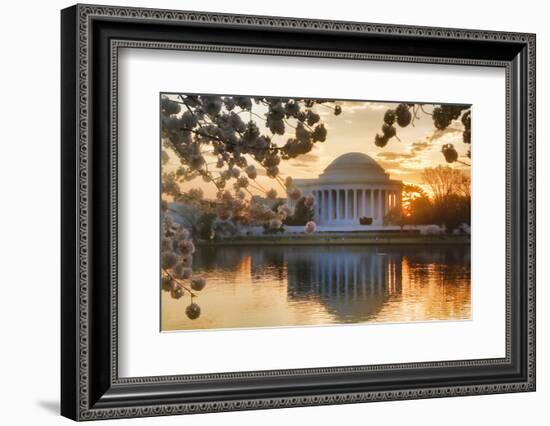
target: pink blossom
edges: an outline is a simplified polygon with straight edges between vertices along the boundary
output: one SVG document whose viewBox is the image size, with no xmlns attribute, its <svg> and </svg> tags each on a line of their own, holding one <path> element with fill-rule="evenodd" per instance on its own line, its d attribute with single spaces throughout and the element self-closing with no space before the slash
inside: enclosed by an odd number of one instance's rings
<svg viewBox="0 0 550 426">
<path fill-rule="evenodd" d="M 184 240 L 180 242 L 178 247 L 182 254 L 186 255 L 189 254 L 193 254 L 195 251 L 195 247 L 192 241 L 190 240 Z"/>
<path fill-rule="evenodd" d="M 191 288 L 196 291 L 200 291 L 204 288 L 206 284 L 206 280 L 202 277 L 195 277 L 191 279 Z"/>
<path fill-rule="evenodd" d="M 241 172 L 239 168 L 238 167 L 234 167 L 231 169 L 231 173 L 233 177 L 238 178 L 240 176 L 240 172 Z"/>
<path fill-rule="evenodd" d="M 257 171 L 254 165 L 250 165 L 246 167 L 245 171 L 246 173 L 250 179 L 255 179 L 257 176 Z"/>
<path fill-rule="evenodd" d="M 277 209 L 278 212 L 281 216 L 284 219 L 289 216 L 292 215 L 292 211 L 290 207 L 286 204 L 281 204 Z"/>
<path fill-rule="evenodd" d="M 311 208 L 315 203 L 315 198 L 313 194 L 308 194 L 305 198 L 304 203 L 306 207 Z"/>
<path fill-rule="evenodd" d="M 266 197 L 270 199 L 276 199 L 278 195 L 276 190 L 272 188 L 273 189 L 268 190 L 266 194 Z"/>
<path fill-rule="evenodd" d="M 294 188 L 289 192 L 289 196 L 292 200 L 296 201 L 300 199 L 302 195 L 300 190 L 298 188 Z"/>
<path fill-rule="evenodd" d="M 312 221 L 310 221 L 306 223 L 305 228 L 305 232 L 307 233 L 311 233 L 315 232 L 316 228 L 316 223 Z"/>
<path fill-rule="evenodd" d="M 272 229 L 280 229 L 282 225 L 282 221 L 278 219 L 272 219 L 269 224 L 269 227 Z"/>
<path fill-rule="evenodd" d="M 225 221 L 229 220 L 231 218 L 231 214 L 228 210 L 224 209 L 218 212 L 218 216 L 220 220 Z"/>
</svg>

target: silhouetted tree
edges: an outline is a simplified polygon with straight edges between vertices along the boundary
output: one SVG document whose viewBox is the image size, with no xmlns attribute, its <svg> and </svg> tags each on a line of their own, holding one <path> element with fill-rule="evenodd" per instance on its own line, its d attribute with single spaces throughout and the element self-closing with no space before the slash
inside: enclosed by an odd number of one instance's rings
<svg viewBox="0 0 550 426">
<path fill-rule="evenodd" d="M 305 226 L 305 224 L 313 219 L 313 213 L 312 209 L 307 207 L 305 201 L 305 197 L 301 197 L 298 201 L 294 210 L 294 214 L 287 217 L 284 221 L 284 225 L 295 226 Z"/>
<path fill-rule="evenodd" d="M 440 166 L 433 168 L 426 168 L 422 174 L 423 181 L 429 186 L 433 194 L 432 201 L 432 223 L 437 223 L 445 226 L 449 232 L 455 229 L 463 223 L 470 224 L 470 207 L 471 203 L 470 186 L 470 177 L 459 170 L 446 166 Z"/>
<path fill-rule="evenodd" d="M 430 188 L 433 195 L 434 201 L 439 201 L 450 195 L 469 196 L 470 188 L 470 177 L 462 172 L 461 170 L 455 169 L 448 166 L 442 166 L 440 165 L 433 168 L 425 168 L 422 174 L 422 179 Z"/>
</svg>

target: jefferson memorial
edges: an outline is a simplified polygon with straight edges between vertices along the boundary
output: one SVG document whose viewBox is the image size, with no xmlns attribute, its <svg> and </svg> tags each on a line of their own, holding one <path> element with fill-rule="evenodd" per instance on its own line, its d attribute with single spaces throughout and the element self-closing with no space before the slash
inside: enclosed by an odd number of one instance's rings
<svg viewBox="0 0 550 426">
<path fill-rule="evenodd" d="M 326 228 L 332 228 L 346 230 L 382 228 L 383 224 L 383 219 L 390 211 L 401 207 L 401 199 L 402 181 L 390 179 L 388 174 L 376 161 L 366 154 L 355 152 L 344 154 L 333 160 L 317 179 L 295 179 L 294 184 L 304 195 L 313 194 L 316 201 L 314 209 L 314 220 L 319 227 Z M 293 208 L 296 203 L 289 199 L 288 204 Z"/>
</svg>

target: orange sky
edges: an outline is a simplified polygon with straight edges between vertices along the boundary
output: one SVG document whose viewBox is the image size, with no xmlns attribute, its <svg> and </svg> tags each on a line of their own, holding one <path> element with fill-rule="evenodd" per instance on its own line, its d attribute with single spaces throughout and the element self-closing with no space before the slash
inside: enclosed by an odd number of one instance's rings
<svg viewBox="0 0 550 426">
<path fill-rule="evenodd" d="M 465 156 L 470 146 L 462 142 L 463 124 L 457 119 L 444 131 L 435 130 L 431 117 L 421 112 L 413 124 L 405 128 L 397 127 L 397 135 L 400 141 L 394 136 L 384 148 L 375 147 L 374 140 L 376 133 L 382 133 L 383 115 L 388 108 L 395 108 L 396 104 L 388 103 L 357 101 L 336 101 L 342 108 L 342 113 L 336 117 L 331 110 L 320 105 L 315 105 L 314 110 L 321 115 L 321 120 L 327 129 L 327 140 L 323 143 L 317 142 L 311 152 L 290 160 L 282 160 L 279 167 L 283 180 L 287 175 L 296 178 L 316 178 L 332 160 L 347 152 L 362 152 L 374 158 L 390 175 L 392 179 L 398 179 L 407 183 L 422 184 L 420 174 L 425 167 L 434 167 L 438 165 L 447 165 L 441 151 L 442 144 L 452 143 L 459 154 L 459 158 L 468 163 L 472 161 Z M 200 187 L 203 191 L 206 198 L 215 198 L 216 186 L 199 178 L 181 185 L 181 190 Z M 281 197 L 285 196 L 280 186 L 258 167 L 259 174 L 257 181 L 266 189 L 275 188 Z M 287 134 L 275 136 L 271 139 L 281 147 L 289 138 L 294 136 L 293 129 L 287 126 Z M 163 167 L 165 171 L 178 167 L 178 159 L 171 154 L 169 163 Z M 253 117 L 262 132 L 267 135 L 271 134 L 258 117 Z M 253 104 L 253 112 L 261 116 L 266 112 L 265 107 Z M 469 167 L 454 162 L 451 167 L 462 169 L 469 172 Z M 430 112 L 433 108 L 427 104 L 425 111 Z M 209 158 L 205 155 L 208 162 L 215 161 L 214 157 Z M 250 159 L 249 164 L 255 164 L 254 160 Z"/>
</svg>

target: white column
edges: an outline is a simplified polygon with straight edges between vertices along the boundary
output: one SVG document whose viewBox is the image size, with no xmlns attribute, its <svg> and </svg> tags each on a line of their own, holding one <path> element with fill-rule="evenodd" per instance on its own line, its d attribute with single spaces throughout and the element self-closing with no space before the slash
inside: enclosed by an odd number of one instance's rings
<svg viewBox="0 0 550 426">
<path fill-rule="evenodd" d="M 355 196 L 355 193 L 353 189 L 352 189 L 349 196 L 350 196 L 349 211 L 349 219 L 353 219 L 354 217 Z"/>
<path fill-rule="evenodd" d="M 361 216 L 363 217 L 367 216 L 366 209 L 366 194 L 367 192 L 364 188 L 362 191 L 362 211 Z"/>
<path fill-rule="evenodd" d="M 321 195 L 321 199 L 320 203 L 321 207 L 321 222 L 324 223 L 325 223 L 325 217 L 327 213 L 327 197 L 323 188 L 319 193 Z"/>
<path fill-rule="evenodd" d="M 333 219 L 333 198 L 332 189 L 329 189 L 328 198 L 329 207 L 328 210 L 329 217 L 329 221 L 332 221 Z"/>
<path fill-rule="evenodd" d="M 325 223 L 326 219 L 327 206 L 326 199 L 326 192 L 323 188 L 323 190 L 321 190 L 321 212 L 322 210 L 321 219 L 322 223 Z"/>
<path fill-rule="evenodd" d="M 339 216 L 340 220 L 342 220 L 346 217 L 344 217 L 345 210 L 344 206 L 345 200 L 345 194 L 342 190 L 338 190 L 339 194 L 339 202 L 340 200 L 339 207 Z"/>
<path fill-rule="evenodd" d="M 350 219 L 353 219 L 355 216 L 355 209 L 356 201 L 355 194 L 355 190 L 352 189 L 351 192 L 351 197 L 353 202 L 350 203 Z"/>
<path fill-rule="evenodd" d="M 344 197 L 344 201 L 345 205 L 344 208 L 344 219 L 347 220 L 349 219 L 349 190 L 347 189 L 345 189 Z"/>
<path fill-rule="evenodd" d="M 333 198 L 332 189 L 329 189 L 328 192 L 328 199 L 327 197 L 328 205 L 328 218 L 331 222 L 333 218 L 333 216 L 332 218 L 333 212 Z"/>
<path fill-rule="evenodd" d="M 320 207 L 319 202 L 318 191 L 314 189 L 313 194 L 315 201 L 314 208 L 317 214 L 314 216 L 316 216 L 315 219 L 317 221 L 319 217 L 320 213 Z"/>
<path fill-rule="evenodd" d="M 355 216 L 355 212 L 356 198 L 355 190 L 352 189 L 351 191 L 352 203 L 350 203 L 350 219 L 353 219 Z"/>
<path fill-rule="evenodd" d="M 329 190 L 325 190 L 325 204 L 326 212 L 325 216 L 327 222 L 328 221 L 330 220 L 330 201 L 331 199 Z"/>
<path fill-rule="evenodd" d="M 325 224 L 328 219 L 328 209 L 329 205 L 328 200 L 328 192 L 325 190 L 323 190 L 323 196 L 324 202 L 323 200 L 324 210 L 324 214 L 323 216 Z"/>
<path fill-rule="evenodd" d="M 357 219 L 359 215 L 358 212 L 359 208 L 358 207 L 359 202 L 358 198 L 359 192 L 356 188 L 354 191 L 354 215 L 353 213 L 354 219 Z"/>
<path fill-rule="evenodd" d="M 402 206 L 403 200 L 401 200 L 401 190 L 402 192 L 401 186 L 397 191 L 397 207 L 399 210 L 400 213 L 403 209 L 403 204 Z"/>
<path fill-rule="evenodd" d="M 374 222 L 374 216 L 375 212 L 374 211 L 374 191 L 371 187 L 370 192 L 370 216 L 373 220 L 373 224 Z"/>
<path fill-rule="evenodd" d="M 382 191 L 380 188 L 378 191 L 378 219 L 380 224 L 382 224 L 383 216 L 383 206 Z"/>
<path fill-rule="evenodd" d="M 350 218 L 353 219 L 355 216 L 356 197 L 355 189 L 354 191 L 352 188 L 351 192 L 351 196 L 353 200 L 353 202 L 349 204 L 351 204 Z"/>
<path fill-rule="evenodd" d="M 344 190 L 340 190 L 340 205 L 341 203 L 340 210 L 340 219 L 343 220 L 345 219 L 345 198 L 346 198 Z"/>
<path fill-rule="evenodd" d="M 338 220 L 340 219 L 340 191 L 338 188 L 336 191 L 336 210 L 335 219 Z"/>
</svg>

